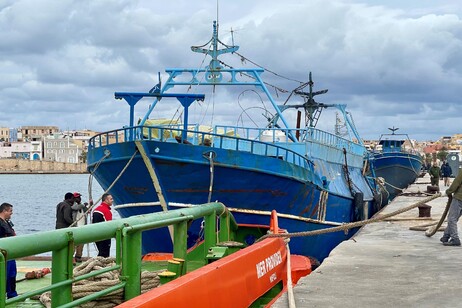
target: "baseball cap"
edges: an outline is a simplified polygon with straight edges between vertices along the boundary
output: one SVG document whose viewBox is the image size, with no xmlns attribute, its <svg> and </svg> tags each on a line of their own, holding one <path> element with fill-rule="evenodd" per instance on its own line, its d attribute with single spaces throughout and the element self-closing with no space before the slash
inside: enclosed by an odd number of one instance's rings
<svg viewBox="0 0 462 308">
<path fill-rule="evenodd" d="M 81 194 L 77 192 L 74 192 L 73 194 L 73 198 L 74 196 L 76 198 L 81 196 Z"/>
</svg>

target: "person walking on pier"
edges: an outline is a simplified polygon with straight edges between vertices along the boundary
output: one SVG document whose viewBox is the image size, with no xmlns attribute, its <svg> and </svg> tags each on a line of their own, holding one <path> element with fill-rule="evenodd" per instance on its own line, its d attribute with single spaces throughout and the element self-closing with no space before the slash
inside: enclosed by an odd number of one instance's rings
<svg viewBox="0 0 462 308">
<path fill-rule="evenodd" d="M 0 238 L 15 236 L 15 232 L 13 228 L 13 224 L 10 220 L 13 213 L 13 205 L 6 203 L 2 203 L 0 206 Z M 6 266 L 6 288 L 7 298 L 10 298 L 18 296 L 16 289 L 16 281 L 17 269 L 15 260 L 8 260 Z"/>
<path fill-rule="evenodd" d="M 73 222 L 72 212 L 72 208 L 71 208 L 74 202 L 74 197 L 72 193 L 68 192 L 69 193 L 66 193 L 64 198 L 65 200 L 61 202 L 57 205 L 56 218 L 56 229 L 58 229 L 70 227 Z"/>
<path fill-rule="evenodd" d="M 102 197 L 102 201 L 100 205 L 94 209 L 92 216 L 92 223 L 98 223 L 112 220 L 112 216 L 111 207 L 113 203 L 113 198 L 111 194 L 105 193 Z M 110 256 L 111 239 L 108 239 L 96 242 L 95 241 L 98 251 L 98 256 L 106 257 L 106 258 Z"/>
<path fill-rule="evenodd" d="M 458 221 L 462 214 L 462 172 L 459 172 L 457 176 L 446 192 L 449 198 L 453 197 L 450 206 L 447 217 L 447 226 L 444 232 L 443 237 L 439 240 L 446 246 L 461 246 L 461 244 L 458 233 L 457 226 Z"/>
<path fill-rule="evenodd" d="M 441 167 L 441 173 L 443 178 L 444 184 L 444 186 L 450 186 L 450 184 L 449 177 L 450 177 L 452 173 L 452 169 L 449 164 L 448 162 L 444 162 L 442 166 Z"/>
<path fill-rule="evenodd" d="M 428 172 L 430 176 L 432 186 L 439 186 L 440 172 L 440 168 L 438 167 L 438 163 L 435 161 L 434 161 L 432 166 L 429 170 Z"/>
</svg>

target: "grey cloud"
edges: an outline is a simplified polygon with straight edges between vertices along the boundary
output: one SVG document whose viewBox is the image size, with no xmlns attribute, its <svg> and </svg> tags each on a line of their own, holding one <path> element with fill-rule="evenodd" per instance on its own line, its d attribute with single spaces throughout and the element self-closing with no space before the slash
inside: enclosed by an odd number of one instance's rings
<svg viewBox="0 0 462 308">
<path fill-rule="evenodd" d="M 462 69 L 461 63 L 462 44 L 461 9 L 447 1 L 425 7 L 418 1 L 389 1 L 378 6 L 375 1 L 289 1 L 265 1 L 220 3 L 220 38 L 229 45 L 233 41 L 242 47 L 239 52 L 259 64 L 292 79 L 305 81 L 312 70 L 317 89 L 329 88 L 329 92 L 318 99 L 327 103 L 346 103 L 353 114 L 358 130 L 367 139 L 376 138 L 396 121 L 409 133 L 428 139 L 460 132 L 456 121 L 444 121 L 457 115 Z M 128 123 L 128 104 L 113 99 L 113 91 L 148 91 L 157 81 L 157 72 L 169 67 L 208 65 L 202 54 L 191 54 L 189 46 L 205 44 L 211 35 L 212 20 L 216 17 L 216 4 L 208 1 L 176 1 L 159 5 L 149 1 L 51 1 L 18 0 L 0 3 L 0 27 L 2 34 L 0 45 L 0 106 L 9 116 L 0 116 L 0 126 L 52 124 L 65 128 L 82 125 L 95 130 L 113 129 Z M 211 116 L 234 125 L 239 117 L 245 118 L 243 111 L 234 101 L 243 88 L 236 88 L 231 91 L 212 93 L 211 89 L 206 90 L 208 101 L 191 112 L 200 120 Z M 266 73 L 264 77 L 269 83 L 288 90 L 295 88 L 299 83 Z M 161 113 L 171 116 L 179 104 L 172 102 L 158 108 Z M 144 101 L 136 106 L 136 115 L 140 117 L 150 102 Z M 239 56 L 223 57 L 232 66 L 241 65 Z M 249 108 L 252 95 L 246 95 L 242 101 L 243 109 Z M 256 119 L 265 120 L 260 109 L 250 109 Z"/>
</svg>

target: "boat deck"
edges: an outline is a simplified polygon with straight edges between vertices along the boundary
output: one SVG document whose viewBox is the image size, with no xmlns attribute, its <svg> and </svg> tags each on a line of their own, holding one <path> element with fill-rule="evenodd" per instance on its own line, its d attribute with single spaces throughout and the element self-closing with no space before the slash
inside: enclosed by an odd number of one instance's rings
<svg viewBox="0 0 462 308">
<path fill-rule="evenodd" d="M 49 286 L 51 283 L 51 274 L 48 274 L 41 278 L 37 279 L 24 279 L 27 272 L 38 271 L 44 268 L 51 268 L 51 257 L 43 256 L 36 256 L 32 257 L 24 258 L 16 260 L 17 264 L 17 281 L 16 289 L 19 295 L 30 291 Z M 167 268 L 167 260 L 163 260 L 163 259 L 155 262 L 142 261 L 142 271 L 156 271 Z M 10 305 L 13 307 L 30 308 L 35 307 L 45 307 L 36 299 L 29 299 L 24 302 Z M 200 267 L 199 262 L 190 261 L 188 264 L 190 270 L 192 270 Z M 77 263 L 78 266 L 81 263 Z"/>
<path fill-rule="evenodd" d="M 462 247 L 445 247 L 439 240 L 443 232 L 437 232 L 433 237 L 427 237 L 423 231 L 411 231 L 410 227 L 439 221 L 447 201 L 447 197 L 440 197 L 427 203 L 432 206 L 431 211 L 432 221 L 419 219 L 419 210 L 416 208 L 388 220 L 366 225 L 351 239 L 342 243 L 332 251 L 328 258 L 324 260 L 323 264 L 309 275 L 301 279 L 294 289 L 294 294 L 296 307 L 406 307 L 461 307 L 460 282 L 462 264 Z M 399 196 L 377 215 L 386 214 L 421 201 L 425 197 L 409 196 Z M 430 181 L 428 174 L 408 188 L 404 193 L 425 192 Z M 271 307 L 288 307 L 287 292 Z M 440 180 L 440 188 L 443 193 L 447 189 Z M 459 233 L 462 226 L 462 219 L 459 223 Z"/>
</svg>

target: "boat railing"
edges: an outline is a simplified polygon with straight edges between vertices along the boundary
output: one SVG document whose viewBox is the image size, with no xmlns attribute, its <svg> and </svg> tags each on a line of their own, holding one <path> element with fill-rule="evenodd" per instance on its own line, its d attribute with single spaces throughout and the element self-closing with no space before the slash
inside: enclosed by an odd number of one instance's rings
<svg viewBox="0 0 462 308">
<path fill-rule="evenodd" d="M 218 125 L 213 128 L 215 133 L 220 130 L 227 134 L 231 133 L 237 136 L 237 134 L 248 139 L 256 138 L 262 141 L 289 143 L 293 142 L 290 138 L 289 132 L 298 132 L 304 142 L 314 142 L 316 143 L 334 147 L 340 149 L 340 150 L 344 148 L 350 152 L 361 155 L 365 152 L 365 147 L 350 140 L 316 128 L 293 129 L 295 128 L 254 128 L 230 126 L 220 126 Z"/>
<path fill-rule="evenodd" d="M 418 151 L 414 149 L 408 149 L 403 147 L 401 148 L 387 148 L 379 150 L 374 150 L 370 152 L 377 153 L 400 153 L 416 155 L 420 155 L 419 151 Z"/>
<path fill-rule="evenodd" d="M 332 147 L 336 149 L 341 150 L 345 149 L 349 153 L 360 156 L 364 156 L 367 150 L 363 145 L 356 143 L 350 140 L 336 135 L 319 129 L 313 128 L 302 129 L 300 135 L 303 136 L 305 141 L 315 143 Z"/>
<path fill-rule="evenodd" d="M 173 257 L 187 260 L 187 239 L 188 223 L 191 219 L 205 219 L 203 259 L 205 263 L 207 250 L 219 242 L 233 240 L 237 229 L 237 225 L 233 217 L 222 203 L 209 203 L 203 205 L 160 213 L 142 215 L 79 227 L 62 229 L 0 239 L 0 307 L 21 302 L 27 299 L 51 290 L 51 307 L 75 307 L 120 289 L 124 290 L 124 299 L 128 300 L 141 294 L 141 244 L 143 231 L 169 226 L 173 226 Z M 11 299 L 6 298 L 6 261 L 52 252 L 52 260 L 51 285 L 37 290 L 32 290 Z M 116 238 L 116 261 L 114 266 L 105 268 L 74 278 L 73 273 L 73 254 L 75 245 L 84 244 L 111 238 Z M 114 270 L 120 270 L 122 279 L 116 285 L 75 300 L 72 297 L 72 283 L 78 281 L 99 275 Z M 186 262 L 182 268 L 181 275 L 186 273 Z M 220 228 L 217 235 L 217 218 Z"/>
<path fill-rule="evenodd" d="M 290 148 L 301 147 L 304 152 L 305 148 L 303 144 L 294 143 L 286 137 L 276 140 L 274 136 L 268 136 L 259 139 L 258 135 L 251 136 L 252 129 L 248 128 L 244 130 L 244 137 L 241 136 L 242 130 L 237 131 L 236 127 L 218 126 L 205 131 L 201 131 L 199 126 L 189 125 L 185 132 L 181 125 L 173 124 L 162 126 L 140 126 L 124 128 L 99 134 L 91 138 L 89 142 L 89 148 L 96 148 L 106 146 L 115 143 L 127 142 L 134 140 L 154 140 L 163 142 L 184 143 L 195 145 L 205 145 L 204 141 L 209 140 L 212 148 L 226 149 L 240 151 L 245 151 L 254 154 L 273 157 L 307 168 L 311 165 L 311 161 L 305 156 Z M 184 131 L 188 140 L 181 140 Z M 277 130 L 264 130 L 273 132 L 274 135 Z M 253 131 L 258 133 L 258 129 Z M 275 139 L 274 144 L 271 140 Z"/>
</svg>

